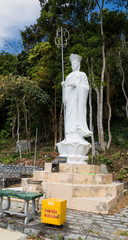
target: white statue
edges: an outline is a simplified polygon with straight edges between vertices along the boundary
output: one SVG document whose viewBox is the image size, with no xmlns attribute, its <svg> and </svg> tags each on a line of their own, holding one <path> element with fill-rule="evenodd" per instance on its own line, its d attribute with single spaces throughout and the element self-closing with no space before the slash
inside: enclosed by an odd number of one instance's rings
<svg viewBox="0 0 128 240">
<path fill-rule="evenodd" d="M 65 107 L 66 105 L 65 124 L 65 135 L 66 141 L 70 141 L 71 140 L 74 142 L 83 140 L 83 137 L 87 137 L 91 135 L 92 132 L 90 132 L 87 125 L 86 114 L 86 104 L 89 90 L 89 86 L 87 77 L 85 73 L 79 71 L 80 69 L 80 63 L 82 59 L 82 57 L 76 54 L 70 54 L 70 59 L 72 67 L 72 73 L 69 74 L 66 79 L 65 82 L 61 82 L 64 87 L 64 94 L 63 99 Z"/>
<path fill-rule="evenodd" d="M 83 163 L 83 160 L 87 159 L 86 154 L 89 150 L 91 146 L 92 145 L 83 138 L 91 136 L 92 132 L 88 129 L 86 117 L 86 104 L 89 90 L 89 86 L 87 77 L 85 73 L 80 71 L 80 63 L 82 59 L 82 57 L 76 54 L 70 54 L 70 59 L 72 67 L 72 72 L 67 76 L 65 81 L 61 83 L 63 87 L 63 101 L 65 108 L 65 138 L 62 142 L 58 143 L 57 142 L 58 149 L 60 156 L 64 156 L 64 155 L 73 160 L 67 162 L 78 163 Z"/>
</svg>

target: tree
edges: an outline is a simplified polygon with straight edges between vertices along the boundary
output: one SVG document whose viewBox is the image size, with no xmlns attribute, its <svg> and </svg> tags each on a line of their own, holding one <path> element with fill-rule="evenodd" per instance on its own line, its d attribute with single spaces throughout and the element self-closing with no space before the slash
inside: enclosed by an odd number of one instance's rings
<svg viewBox="0 0 128 240">
<path fill-rule="evenodd" d="M 46 1 L 42 0 L 39 0 L 42 8 L 40 17 L 37 20 L 37 22 L 29 27 L 26 27 L 25 31 L 21 31 L 21 34 L 23 42 L 24 47 L 28 50 L 34 47 L 36 43 L 37 44 L 42 41 L 49 41 L 50 45 L 54 45 L 54 41 L 57 28 L 61 26 L 66 27 L 70 30 L 70 33 L 75 32 L 76 29 L 80 28 L 79 30 L 80 32 L 83 26 L 85 30 L 87 19 L 87 17 L 88 7 L 91 12 L 93 8 L 94 9 L 95 4 L 96 3 L 92 2 L 91 7 L 88 0 L 80 0 L 82 1 L 74 0 L 61 1 L 59 0 L 50 0 Z"/>
<path fill-rule="evenodd" d="M 108 131 L 110 137 L 110 129 L 111 113 L 112 111 L 112 119 L 117 109 L 113 107 L 118 101 L 118 94 L 111 97 L 111 88 L 116 87 L 116 83 L 119 73 L 115 63 L 109 68 L 107 59 L 114 57 L 109 55 L 114 51 L 117 40 L 120 41 L 121 34 L 125 33 L 127 28 L 125 24 L 127 15 L 119 11 L 109 11 L 103 7 L 108 0 L 94 0 L 88 1 L 84 0 L 80 1 L 74 0 L 64 2 L 57 0 L 48 1 L 40 0 L 41 5 L 42 7 L 41 14 L 35 25 L 28 26 L 25 31 L 21 33 L 25 45 L 26 43 L 26 48 L 31 49 L 29 60 L 30 67 L 28 72 L 31 78 L 38 81 L 40 87 L 48 92 L 53 100 L 54 95 L 54 104 L 51 103 L 51 112 L 54 124 L 54 130 L 56 125 L 54 120 L 58 118 L 59 114 L 59 108 L 61 100 L 61 88 L 60 84 L 61 80 L 61 59 L 60 52 L 55 49 L 54 41 L 56 29 L 61 26 L 67 27 L 70 32 L 70 37 L 66 51 L 64 54 L 65 70 L 65 76 L 71 71 L 68 59 L 71 52 L 79 54 L 83 56 L 82 66 L 82 70 L 86 72 L 89 66 L 91 85 L 96 90 L 96 95 L 92 92 L 93 99 L 92 103 L 95 107 L 93 110 L 92 122 L 95 117 L 96 109 L 95 103 L 97 100 L 97 125 L 99 141 L 103 150 L 105 149 L 104 144 L 104 131 L 103 126 L 107 127 L 106 121 L 108 124 Z M 91 12 L 97 4 L 98 8 L 98 12 Z M 109 2 L 113 3 L 119 6 L 118 2 L 115 0 Z M 126 6 L 126 1 L 120 1 L 122 5 Z M 115 96 L 115 101 L 112 102 L 112 108 L 111 107 L 111 101 Z M 114 75 L 114 71 L 118 72 L 118 76 Z M 60 113 L 60 116 L 62 116 L 62 107 Z M 50 88 L 46 87 L 50 85 Z M 60 117 L 61 123 L 62 117 Z M 118 83 L 120 85 L 119 80 Z"/>
<path fill-rule="evenodd" d="M 48 100 L 48 96 L 42 89 L 38 87 L 37 83 L 33 81 L 31 81 L 27 78 L 12 76 L 14 75 L 10 75 L 7 77 L 8 76 L 2 77 L 1 75 L 0 79 L 1 83 L 0 92 L 0 96 L 1 100 L 7 100 L 9 101 L 11 106 L 16 109 L 17 127 L 17 143 L 19 148 L 20 156 L 21 159 L 21 151 L 19 142 L 20 140 L 20 122 L 22 113 L 24 118 L 25 124 L 26 140 L 28 141 L 30 138 L 30 131 L 31 125 L 30 127 L 32 113 L 33 114 L 34 112 L 36 114 L 39 109 L 37 111 L 38 106 L 42 106 L 46 104 Z M 14 114 L 13 119 L 16 118 Z M 12 113 L 13 114 L 14 113 L 14 109 Z"/>
<path fill-rule="evenodd" d="M 118 63 L 121 75 L 122 75 L 122 89 L 124 96 L 126 100 L 126 109 L 125 107 L 126 111 L 126 116 L 128 120 L 128 98 L 127 91 L 125 89 L 126 76 L 125 75 L 125 67 L 123 65 L 123 59 L 126 59 L 127 62 L 128 53 L 127 44 L 124 38 L 121 43 L 121 44 L 118 54 L 119 58 L 118 59 Z M 122 56 L 123 54 L 123 58 Z"/>
<path fill-rule="evenodd" d="M 50 119 L 52 128 L 51 128 L 54 133 L 54 145 L 56 145 L 58 137 L 58 133 L 57 120 L 59 110 L 61 103 L 60 97 L 61 87 L 60 83 L 61 81 L 61 70 L 60 55 L 59 53 L 57 57 L 58 50 L 52 46 L 47 42 L 42 42 L 38 44 L 35 47 L 29 51 L 29 62 L 32 67 L 30 73 L 29 73 L 32 79 L 37 82 L 40 87 L 46 91 L 47 91 L 51 98 L 51 100 L 54 99 L 54 100 L 50 102 Z"/>
<path fill-rule="evenodd" d="M 15 74 L 17 74 L 17 65 L 18 59 L 17 61 L 17 56 L 13 55 L 9 53 L 5 52 L 2 51 L 0 54 L 0 75 L 9 75 L 10 73 Z"/>
<path fill-rule="evenodd" d="M 26 76 L 27 77 L 29 73 L 29 70 L 31 67 L 28 61 L 29 54 L 25 51 L 23 51 L 17 55 L 17 71 L 18 75 L 25 77 L 23 76 Z"/>
</svg>

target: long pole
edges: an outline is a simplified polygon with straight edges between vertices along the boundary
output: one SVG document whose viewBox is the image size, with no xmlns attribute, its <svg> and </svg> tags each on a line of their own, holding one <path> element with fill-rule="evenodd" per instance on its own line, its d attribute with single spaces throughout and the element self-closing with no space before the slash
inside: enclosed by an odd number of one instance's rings
<svg viewBox="0 0 128 240">
<path fill-rule="evenodd" d="M 61 46 L 62 60 L 62 81 L 64 81 L 64 66 L 63 53 L 63 28 L 61 26 Z"/>
<path fill-rule="evenodd" d="M 64 61 L 63 52 L 63 48 L 67 46 L 67 42 L 69 38 L 69 33 L 67 29 L 62 27 L 61 28 L 57 30 L 55 39 L 55 43 L 57 46 L 57 47 L 61 48 L 62 62 L 62 81 L 64 84 Z M 65 117 L 66 109 L 64 100 L 65 92 L 64 93 L 65 88 L 63 84 L 62 87 L 62 99 L 63 103 L 64 115 L 64 137 L 65 135 Z M 66 35 L 67 33 L 67 37 Z M 63 38 L 64 36 L 64 40 Z"/>
<path fill-rule="evenodd" d="M 63 50 L 63 29 L 61 26 L 61 48 L 62 62 L 62 80 L 64 84 L 64 65 Z M 64 87 L 65 88 L 63 84 L 62 89 L 62 98 L 63 102 L 64 116 L 64 138 L 65 136 L 65 117 L 66 113 L 65 104 L 65 98 L 64 100 L 65 96 L 65 92 L 64 89 L 65 91 Z"/>
<path fill-rule="evenodd" d="M 34 159 L 34 171 L 35 169 L 36 157 L 36 153 L 37 141 L 38 128 L 36 128 L 36 135 L 35 142 L 35 146 Z"/>
</svg>

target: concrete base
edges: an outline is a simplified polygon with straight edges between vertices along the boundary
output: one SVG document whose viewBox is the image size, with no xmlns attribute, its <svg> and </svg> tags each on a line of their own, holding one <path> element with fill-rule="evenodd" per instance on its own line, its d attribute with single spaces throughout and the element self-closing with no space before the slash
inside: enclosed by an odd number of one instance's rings
<svg viewBox="0 0 128 240">
<path fill-rule="evenodd" d="M 35 171 L 34 174 L 34 179 L 42 180 L 42 185 L 43 189 L 46 193 L 46 198 L 58 198 L 67 200 L 67 207 L 70 209 L 80 210 L 84 211 L 104 214 L 108 214 L 109 212 L 115 205 L 123 196 L 123 184 L 119 183 L 113 182 L 112 175 L 110 174 L 101 174 L 101 167 L 96 165 L 76 164 L 67 164 L 65 163 L 59 164 L 59 172 L 51 172 L 52 167 L 52 163 L 45 163 L 45 172 Z"/>
<path fill-rule="evenodd" d="M 85 140 L 84 139 L 80 139 L 82 140 L 77 142 L 68 141 L 64 140 L 56 144 L 57 145 L 59 154 L 60 154 L 59 157 L 67 157 L 67 163 L 70 164 L 87 164 L 86 161 L 88 160 L 88 156 L 85 155 L 89 152 L 89 151 L 91 147 L 91 144 Z"/>
</svg>

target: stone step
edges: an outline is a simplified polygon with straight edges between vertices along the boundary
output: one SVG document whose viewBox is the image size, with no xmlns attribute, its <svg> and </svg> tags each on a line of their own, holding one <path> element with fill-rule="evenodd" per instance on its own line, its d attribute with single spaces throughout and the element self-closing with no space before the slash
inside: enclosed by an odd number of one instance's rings
<svg viewBox="0 0 128 240">
<path fill-rule="evenodd" d="M 78 164 L 72 164 L 60 163 L 59 166 L 59 172 L 74 173 L 91 173 L 96 174 L 101 173 L 101 166 L 95 165 Z"/>
<path fill-rule="evenodd" d="M 97 174 L 101 173 L 101 166 L 95 165 L 79 164 L 74 164 L 60 163 L 59 166 L 59 172 L 74 173 L 90 173 Z M 45 169 L 43 169 L 47 172 L 52 172 L 52 163 L 45 163 Z"/>
<path fill-rule="evenodd" d="M 124 196 L 123 193 L 123 184 L 114 182 L 110 184 L 92 185 L 88 185 L 72 184 L 54 183 L 48 182 L 44 182 L 42 183 L 43 189 L 46 193 L 46 197 L 59 198 L 70 200 L 73 198 L 97 197 L 116 197 L 117 199 L 118 200 Z"/>
<path fill-rule="evenodd" d="M 46 182 L 60 183 L 64 183 L 81 184 L 95 184 L 93 185 L 100 184 L 111 184 L 113 179 L 112 174 L 91 174 L 81 173 L 83 174 L 77 173 L 61 173 L 57 172 L 53 173 L 49 172 L 41 172 L 36 171 L 35 173 L 34 171 L 34 179 L 38 180 L 42 180 Z"/>
<path fill-rule="evenodd" d="M 67 205 L 68 208 L 77 210 L 90 212 L 100 214 L 108 214 L 113 208 L 117 202 L 117 198 L 115 197 L 91 197 L 89 198 L 72 198 L 72 199 Z"/>
<path fill-rule="evenodd" d="M 100 197 L 117 196 L 117 198 L 119 198 L 123 197 L 123 184 L 119 183 L 116 183 L 114 182 L 110 184 L 91 185 L 80 185 L 80 184 L 75 186 L 74 184 L 72 187 L 72 197 Z M 120 195 L 121 193 L 121 197 Z"/>
</svg>

